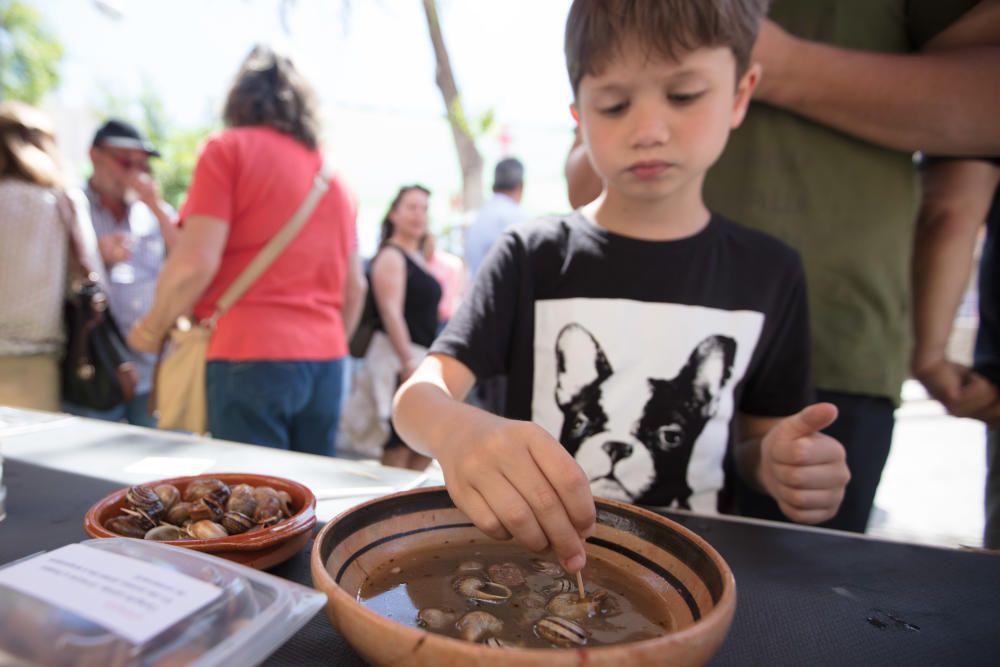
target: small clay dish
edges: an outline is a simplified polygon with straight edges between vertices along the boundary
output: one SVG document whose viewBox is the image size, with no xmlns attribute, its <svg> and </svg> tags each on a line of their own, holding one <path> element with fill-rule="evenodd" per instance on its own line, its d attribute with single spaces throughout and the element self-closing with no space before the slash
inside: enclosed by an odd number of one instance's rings
<svg viewBox="0 0 1000 667">
<path fill-rule="evenodd" d="M 734 614 L 736 597 L 734 576 L 722 557 L 704 540 L 687 529 L 659 515 L 625 503 L 597 498 L 596 502 L 598 519 L 594 535 L 586 543 L 589 563 L 603 562 L 626 577 L 633 585 L 651 593 L 673 619 L 673 630 L 661 636 L 620 644 L 569 649 L 513 648 L 500 649 L 428 632 L 381 615 L 358 601 L 368 573 L 384 570 L 388 563 L 406 561 L 408 554 L 468 544 L 470 552 L 496 542 L 483 534 L 454 506 L 443 486 L 399 493 L 364 503 L 338 516 L 321 530 L 312 547 L 311 566 L 313 585 L 327 594 L 326 614 L 334 627 L 367 661 L 376 666 L 405 665 L 417 667 L 465 667 L 507 665 L 517 667 L 651 667 L 655 666 L 690 667 L 707 663 L 726 637 Z"/>
<path fill-rule="evenodd" d="M 198 476 L 180 477 L 149 482 L 143 485 L 152 488 L 161 484 L 173 484 L 183 494 L 188 484 L 195 479 L 216 478 L 230 486 L 243 483 L 256 487 L 269 486 L 278 491 L 285 491 L 290 495 L 292 516 L 268 527 L 256 529 L 245 533 L 212 539 L 169 540 L 162 542 L 207 553 L 257 569 L 267 569 L 285 561 L 305 547 L 309 540 L 316 521 L 315 509 L 316 501 L 312 492 L 303 485 L 285 478 L 247 473 L 206 473 Z M 96 538 L 122 537 L 104 527 L 106 521 L 121 514 L 128 486 L 112 493 L 95 503 L 87 512 L 84 519 L 84 528 L 89 535 Z"/>
</svg>

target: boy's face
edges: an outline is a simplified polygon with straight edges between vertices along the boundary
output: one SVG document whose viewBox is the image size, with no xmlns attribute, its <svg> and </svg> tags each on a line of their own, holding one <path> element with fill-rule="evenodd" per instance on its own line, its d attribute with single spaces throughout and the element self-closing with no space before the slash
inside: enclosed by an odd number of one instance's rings
<svg viewBox="0 0 1000 667">
<path fill-rule="evenodd" d="M 629 198 L 656 199 L 670 196 L 690 187 L 700 188 L 705 173 L 721 154 L 730 131 L 742 121 L 759 73 L 757 66 L 752 67 L 737 85 L 734 55 L 728 48 L 703 48 L 687 53 L 677 61 L 665 59 L 655 54 L 649 56 L 637 46 L 626 46 L 597 76 L 584 75 L 579 84 L 576 105 L 583 139 L 595 169 L 605 181 L 609 192 Z"/>
</svg>

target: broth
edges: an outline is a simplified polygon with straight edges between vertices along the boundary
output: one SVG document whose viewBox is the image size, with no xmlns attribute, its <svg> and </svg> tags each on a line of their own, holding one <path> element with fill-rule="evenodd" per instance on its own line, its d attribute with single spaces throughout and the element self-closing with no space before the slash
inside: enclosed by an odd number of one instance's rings
<svg viewBox="0 0 1000 667">
<path fill-rule="evenodd" d="M 462 639 L 463 616 L 469 612 L 486 612 L 503 622 L 502 630 L 492 627 L 477 635 L 464 638 L 504 646 L 534 648 L 597 646 L 637 641 L 662 636 L 673 629 L 674 623 L 664 602 L 635 579 L 624 575 L 608 563 L 590 555 L 583 575 L 587 600 L 581 614 L 575 580 L 552 563 L 545 563 L 512 545 L 457 545 L 416 552 L 387 561 L 371 572 L 358 593 L 358 601 L 380 614 L 412 627 L 419 627 Z M 562 632 L 563 621 L 546 621 L 540 629 L 537 621 L 552 616 L 568 618 L 584 631 L 579 640 L 554 643 L 543 638 L 553 627 Z M 459 592 L 457 586 L 465 591 L 491 599 L 470 598 Z M 510 596 L 500 587 L 493 582 L 505 584 Z"/>
</svg>

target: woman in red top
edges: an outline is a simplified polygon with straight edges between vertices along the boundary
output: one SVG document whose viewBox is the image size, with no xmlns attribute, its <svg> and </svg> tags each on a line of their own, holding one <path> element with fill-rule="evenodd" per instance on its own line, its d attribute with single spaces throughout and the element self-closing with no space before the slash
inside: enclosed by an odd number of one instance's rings
<svg viewBox="0 0 1000 667">
<path fill-rule="evenodd" d="M 215 437 L 312 453 L 334 454 L 347 338 L 357 323 L 366 287 L 356 249 L 354 199 L 338 176 L 332 177 L 326 193 L 299 234 L 248 291 L 219 320 L 210 342 L 206 375 L 209 429 Z M 323 161 L 318 147 L 319 115 L 314 93 L 288 58 L 257 46 L 245 61 L 228 96 L 223 116 L 228 129 L 208 140 L 198 160 L 187 200 L 180 213 L 182 232 L 161 273 L 153 308 L 131 330 L 128 341 L 137 349 L 155 351 L 177 317 L 192 311 L 199 320 L 213 315 L 219 297 L 302 204 Z"/>
</svg>

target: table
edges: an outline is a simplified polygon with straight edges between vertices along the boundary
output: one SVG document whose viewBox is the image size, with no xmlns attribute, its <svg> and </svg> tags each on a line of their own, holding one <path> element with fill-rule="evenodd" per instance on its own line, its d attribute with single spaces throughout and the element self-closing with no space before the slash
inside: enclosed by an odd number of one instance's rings
<svg viewBox="0 0 1000 667">
<path fill-rule="evenodd" d="M 996 665 L 1000 651 L 1000 556 L 889 542 L 817 529 L 804 529 L 748 520 L 702 517 L 667 511 L 667 515 L 692 529 L 712 543 L 732 567 L 737 581 L 738 604 L 732 629 L 712 665 Z M 5 481 L 9 490 L 7 519 L 0 523 L 0 564 L 40 551 L 85 539 L 81 517 L 89 505 L 122 483 L 38 466 L 14 456 L 5 463 Z M 263 663 L 267 665 L 335 665 L 351 667 L 364 664 L 327 622 L 321 613 Z M 310 585 L 308 548 L 270 571 L 275 575 Z M 35 433 L 65 436 L 67 431 L 47 429 Z"/>
</svg>

